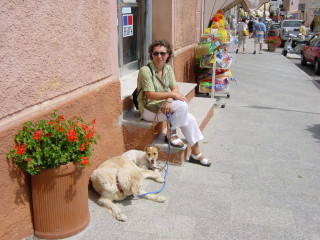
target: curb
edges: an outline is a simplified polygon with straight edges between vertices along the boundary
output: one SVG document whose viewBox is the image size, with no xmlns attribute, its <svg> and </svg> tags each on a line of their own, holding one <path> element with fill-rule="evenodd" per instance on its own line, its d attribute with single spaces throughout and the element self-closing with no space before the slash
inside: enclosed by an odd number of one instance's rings
<svg viewBox="0 0 320 240">
<path fill-rule="evenodd" d="M 294 64 L 291 60 L 286 57 L 282 55 L 287 61 L 294 65 L 294 67 L 298 69 L 307 79 L 308 80 L 313 80 L 313 78 L 306 73 L 301 69 Z"/>
<path fill-rule="evenodd" d="M 312 81 L 316 87 L 318 87 L 320 90 L 320 80 L 312 80 Z"/>
</svg>

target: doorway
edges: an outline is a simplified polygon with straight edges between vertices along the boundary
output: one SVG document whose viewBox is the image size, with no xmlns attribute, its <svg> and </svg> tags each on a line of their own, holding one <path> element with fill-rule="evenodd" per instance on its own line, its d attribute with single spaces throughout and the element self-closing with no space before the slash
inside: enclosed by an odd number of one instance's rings
<svg viewBox="0 0 320 240">
<path fill-rule="evenodd" d="M 119 39 L 118 43 L 119 47 L 119 67 L 120 77 L 131 73 L 138 70 L 142 66 L 146 63 L 148 55 L 147 47 L 151 42 L 151 5 L 152 1 L 148 0 L 118 0 L 118 33 Z"/>
</svg>

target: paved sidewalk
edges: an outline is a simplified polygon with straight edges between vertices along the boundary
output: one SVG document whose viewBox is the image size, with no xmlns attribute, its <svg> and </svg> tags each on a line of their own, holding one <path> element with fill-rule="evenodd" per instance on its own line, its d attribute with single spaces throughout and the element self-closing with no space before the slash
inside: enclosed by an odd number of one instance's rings
<svg viewBox="0 0 320 240">
<path fill-rule="evenodd" d="M 202 153 L 215 162 L 210 168 L 188 163 L 181 166 L 170 166 L 167 186 L 162 193 L 168 200 L 163 204 L 135 198 L 118 203 L 128 218 L 127 222 L 118 222 L 104 209 L 94 202 L 98 196 L 91 190 L 89 200 L 91 220 L 89 225 L 84 231 L 66 240 L 85 240 L 89 239 L 102 240 L 108 239 L 139 240 L 161 239 L 198 240 L 204 239 L 217 240 L 274 240 L 278 239 L 293 240 L 320 240 L 320 91 L 305 73 L 278 52 L 269 52 L 253 55 L 253 39 L 248 39 L 247 54 L 239 53 L 232 67 L 233 76 L 240 81 L 237 86 L 234 82 L 230 89 L 231 96 L 225 108 L 216 108 L 214 117 L 204 131 L 205 138 L 201 143 Z M 147 181 L 147 190 L 153 191 L 161 188 L 161 184 Z"/>
</svg>

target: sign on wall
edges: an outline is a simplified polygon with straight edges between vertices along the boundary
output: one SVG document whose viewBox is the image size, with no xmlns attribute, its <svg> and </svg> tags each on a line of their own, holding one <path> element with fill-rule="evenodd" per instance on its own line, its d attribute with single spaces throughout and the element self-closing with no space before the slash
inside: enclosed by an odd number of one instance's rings
<svg viewBox="0 0 320 240">
<path fill-rule="evenodd" d="M 127 15 L 123 15 L 123 37 L 126 37 L 133 36 L 133 15 L 131 14 L 125 14 Z"/>
<path fill-rule="evenodd" d="M 130 14 L 131 12 L 131 7 L 122 7 L 122 14 Z"/>
</svg>

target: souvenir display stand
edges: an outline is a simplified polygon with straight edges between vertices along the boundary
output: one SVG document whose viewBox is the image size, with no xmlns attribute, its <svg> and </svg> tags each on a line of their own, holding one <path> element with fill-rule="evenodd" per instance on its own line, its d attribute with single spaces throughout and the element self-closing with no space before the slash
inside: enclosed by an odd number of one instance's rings
<svg viewBox="0 0 320 240">
<path fill-rule="evenodd" d="M 197 85 L 197 89 L 196 94 L 216 98 L 216 104 L 224 108 L 227 103 L 222 100 L 230 97 L 229 89 L 232 76 L 230 69 L 231 64 L 235 59 L 235 55 L 237 43 L 237 40 L 235 36 L 235 32 L 230 30 L 229 26 L 225 23 L 223 11 L 219 10 L 212 19 L 212 24 L 210 28 L 205 29 L 198 44 L 195 49 L 196 61 L 196 68 L 195 72 Z"/>
</svg>

